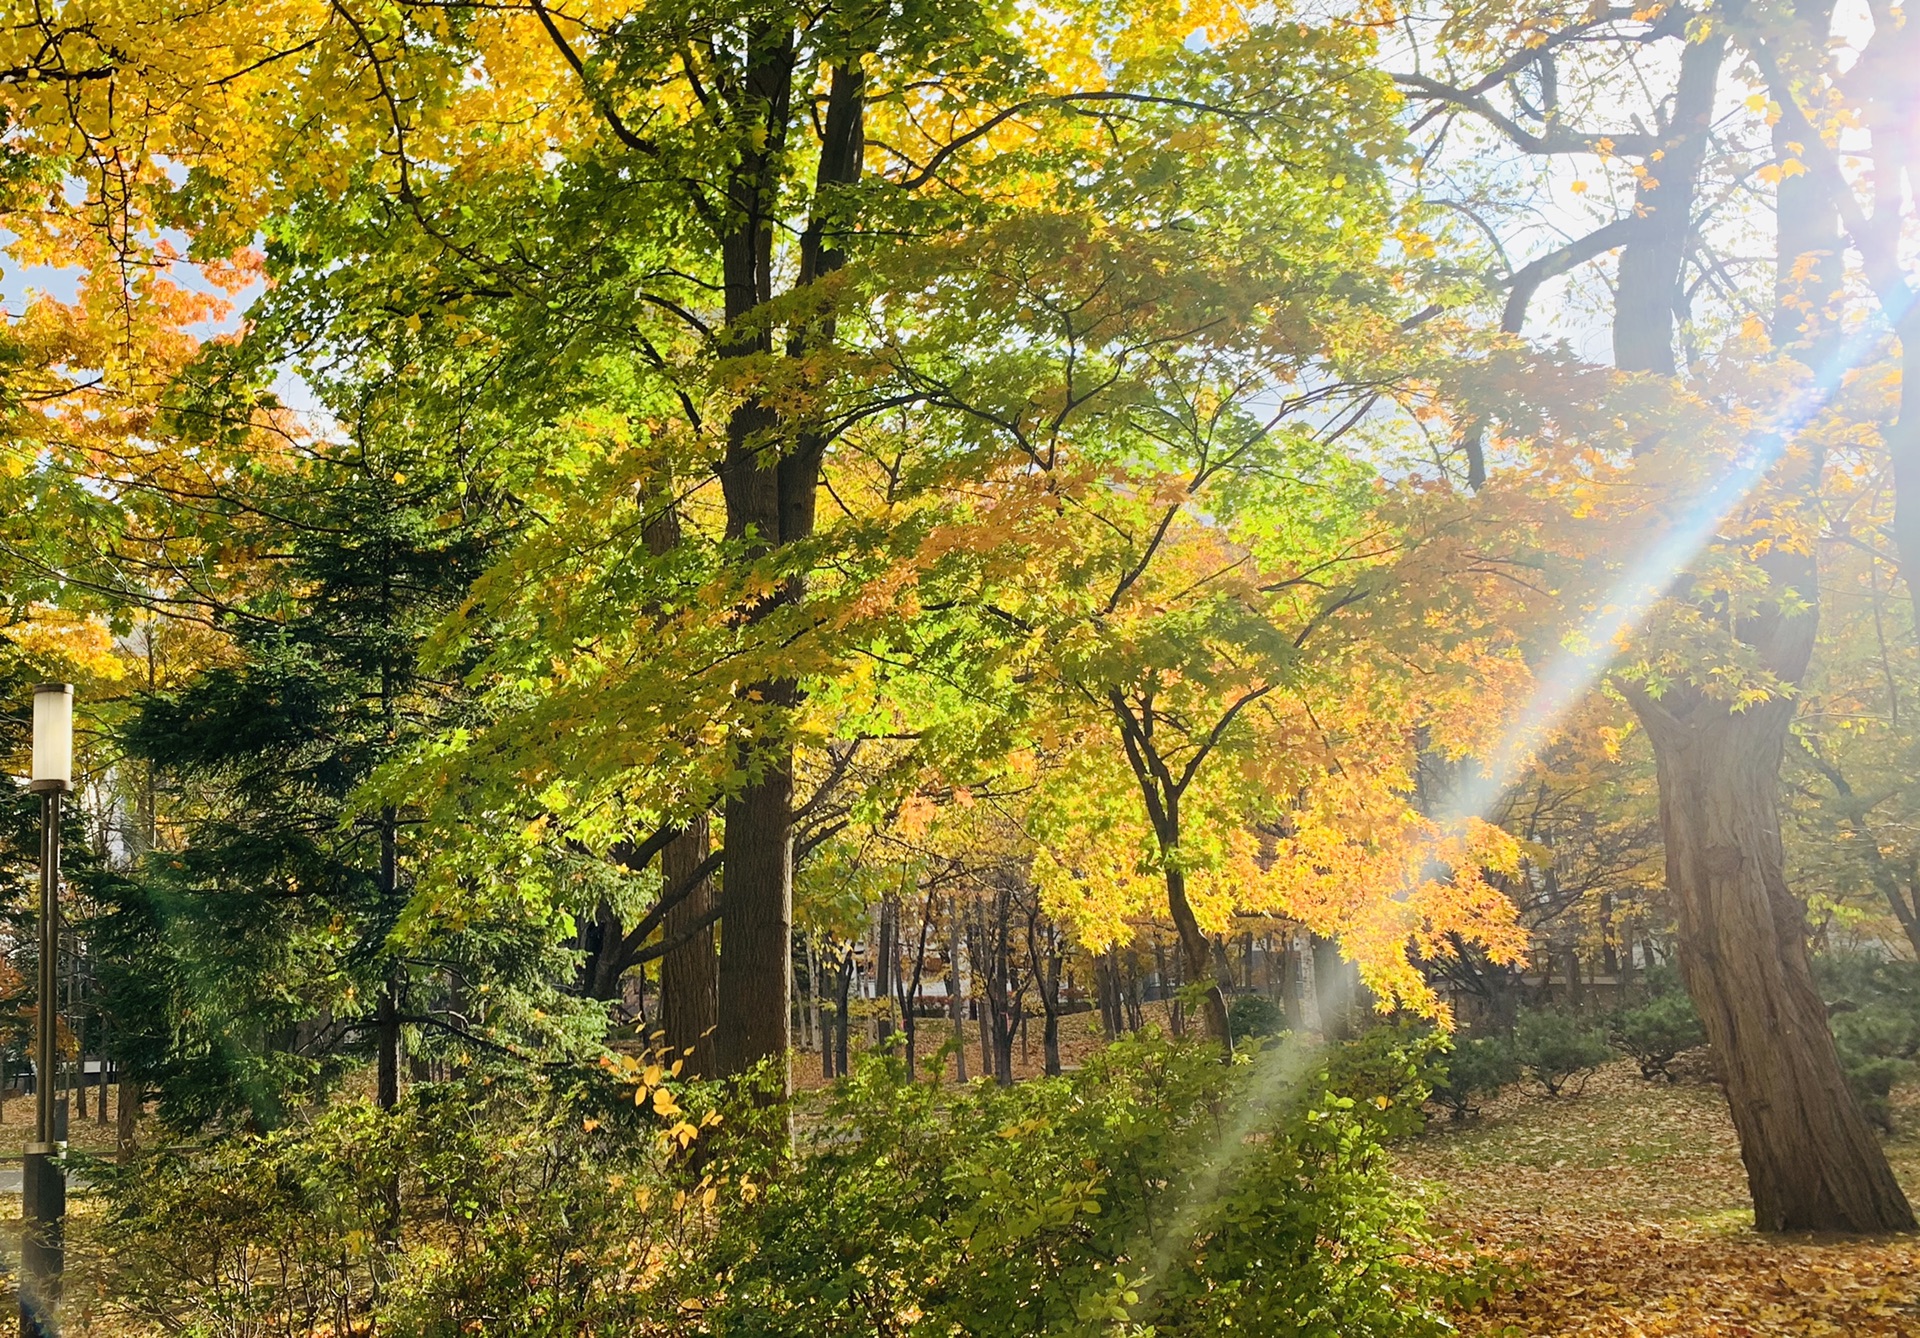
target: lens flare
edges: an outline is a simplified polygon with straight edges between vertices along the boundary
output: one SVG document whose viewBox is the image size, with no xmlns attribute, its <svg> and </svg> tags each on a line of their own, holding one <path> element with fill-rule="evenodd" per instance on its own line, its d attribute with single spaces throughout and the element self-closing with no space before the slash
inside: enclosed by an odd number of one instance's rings
<svg viewBox="0 0 1920 1338">
<path fill-rule="evenodd" d="M 1849 336 L 1784 406 L 1774 427 L 1751 445 L 1736 467 L 1687 506 L 1661 541 L 1614 586 L 1592 616 L 1566 640 L 1561 651 L 1540 674 L 1535 694 L 1451 803 L 1456 818 L 1490 818 L 1506 790 L 1527 766 L 1538 744 L 1551 733 L 1610 668 L 1622 642 L 1711 541 L 1718 528 L 1785 453 L 1796 436 L 1827 405 L 1875 340 L 1876 329 L 1864 328 Z"/>
</svg>

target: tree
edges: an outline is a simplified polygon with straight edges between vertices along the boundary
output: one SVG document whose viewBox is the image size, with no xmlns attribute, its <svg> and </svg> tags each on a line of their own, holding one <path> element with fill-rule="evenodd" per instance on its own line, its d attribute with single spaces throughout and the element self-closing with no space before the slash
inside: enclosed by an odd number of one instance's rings
<svg viewBox="0 0 1920 1338">
<path fill-rule="evenodd" d="M 1690 603 L 1666 605 L 1660 626 L 1669 639 L 1616 679 L 1641 720 L 1655 751 L 1668 884 L 1677 905 L 1681 968 L 1724 1067 L 1761 1228 L 1876 1230 L 1911 1227 L 1913 1217 L 1845 1083 L 1807 962 L 1803 908 L 1785 883 L 1778 811 L 1778 774 L 1799 685 L 1814 647 L 1817 574 L 1807 512 L 1822 473 L 1818 435 L 1786 443 L 1809 416 L 1804 395 L 1773 411 L 1784 422 L 1757 448 L 1784 456 L 1758 495 L 1740 501 L 1682 483 L 1702 507 L 1737 508 L 1744 555 L 1719 547 L 1695 569 Z M 1675 79 L 1660 99 L 1657 136 L 1634 142 L 1645 154 L 1631 213 L 1550 258 L 1554 273 L 1621 246 L 1610 316 L 1615 366 L 1624 373 L 1670 378 L 1677 369 L 1673 338 L 1689 288 L 1677 279 L 1700 244 L 1695 214 L 1727 35 L 1709 16 L 1691 16 L 1663 35 L 1682 42 Z M 1785 349 L 1808 337 L 1815 393 L 1832 384 L 1833 374 L 1818 351 L 1824 326 L 1804 318 L 1823 307 L 1821 253 L 1832 249 L 1831 204 L 1781 173 L 1774 287 L 1774 345 Z M 1495 62 L 1473 87 L 1477 104 L 1461 104 L 1455 90 L 1431 90 L 1442 101 L 1470 107 L 1529 152 L 1546 151 L 1485 99 L 1496 88 L 1516 98 L 1522 73 L 1553 67 L 1530 49 Z M 1651 480 L 1671 471 L 1659 448 L 1701 459 L 1699 437 L 1680 445 L 1651 421 L 1627 459 Z M 1559 152 L 1610 154 L 1623 143 L 1609 131 L 1572 134 L 1549 107 L 1545 135 Z M 1623 20 L 1610 13 L 1557 30 L 1568 43 Z M 1504 324 L 1517 332 L 1530 290 L 1515 278 Z M 1724 392 L 1736 402 L 1757 388 L 1727 385 Z M 1735 450 L 1723 448 L 1730 476 Z"/>
<path fill-rule="evenodd" d="M 122 733 L 129 756 L 152 764 L 166 780 L 168 824 L 185 836 L 147 855 L 140 880 L 98 926 L 122 995 L 147 995 L 146 1017 L 126 1019 L 129 1037 L 160 1032 L 165 1058 L 146 1054 L 141 1068 L 159 1084 L 167 1117 L 188 1126 L 235 1115 L 268 1125 L 326 1082 L 346 1055 L 373 1054 L 379 1104 L 398 1104 L 405 1028 L 465 1034 L 442 996 L 453 984 L 470 991 L 483 984 L 456 947 L 408 932 L 415 846 L 412 815 L 400 804 L 363 795 L 380 764 L 463 708 L 457 685 L 422 672 L 420 642 L 464 591 L 498 528 L 479 496 L 454 500 L 446 472 L 414 450 L 378 402 L 362 407 L 357 439 L 336 445 L 247 498 L 278 542 L 281 569 L 244 591 L 228 621 L 232 651 L 192 681 L 146 696 Z M 495 976 L 513 960 L 504 954 L 484 969 Z"/>
</svg>

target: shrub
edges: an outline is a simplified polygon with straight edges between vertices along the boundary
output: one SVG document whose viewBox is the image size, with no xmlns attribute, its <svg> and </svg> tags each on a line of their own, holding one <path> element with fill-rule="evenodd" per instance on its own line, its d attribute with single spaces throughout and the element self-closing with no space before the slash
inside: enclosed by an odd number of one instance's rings
<svg viewBox="0 0 1920 1338">
<path fill-rule="evenodd" d="M 1229 1011 L 1229 1025 L 1232 1038 L 1236 1043 L 1250 1037 L 1268 1037 L 1277 1035 L 1287 1030 L 1284 1013 L 1280 1005 L 1264 994 L 1244 993 L 1235 997 Z"/>
<path fill-rule="evenodd" d="M 755 1120 L 782 1132 L 790 1110 L 742 1098 L 689 1150 L 681 1133 L 719 1119 L 718 1088 L 639 1082 L 638 1069 L 560 1086 L 530 1078 L 509 1093 L 482 1083 L 418 1088 L 397 1113 L 344 1104 L 302 1126 L 103 1174 L 112 1214 L 97 1260 L 103 1303 L 154 1328 L 191 1335 L 380 1333 L 385 1338 L 584 1338 L 628 1334 L 723 1335 L 727 1338 L 1078 1338 L 1151 1332 L 1169 1338 L 1244 1332 L 1318 1338 L 1428 1338 L 1450 1333 L 1449 1306 L 1485 1295 L 1486 1272 L 1431 1247 L 1416 1207 L 1397 1190 L 1380 1144 L 1395 1098 L 1330 1089 L 1334 1068 L 1404 1091 L 1432 1038 L 1396 1046 L 1382 1036 L 1325 1066 L 1303 1047 L 1279 1045 L 1224 1066 L 1214 1049 L 1141 1037 L 1115 1044 L 1066 1077 L 960 1091 L 910 1081 L 898 1054 L 870 1054 L 824 1103 L 797 1111 L 802 1143 L 790 1158 Z M 397 1176 L 403 1213 L 390 1216 Z"/>
<path fill-rule="evenodd" d="M 1434 1084 L 1432 1099 L 1448 1110 L 1455 1121 L 1476 1113 L 1480 1099 L 1492 1096 L 1521 1078 L 1521 1068 L 1511 1043 L 1503 1038 L 1463 1038 L 1457 1040 L 1444 1062 L 1444 1072 Z"/>
<path fill-rule="evenodd" d="M 1830 1023 L 1839 1057 L 1853 1093 L 1870 1120 L 1891 1133 L 1893 1123 L 1890 1095 L 1894 1086 L 1915 1074 L 1920 1053 L 1920 965 L 1857 954 L 1827 954 L 1815 960 L 1816 979 L 1829 1006 Z"/>
<path fill-rule="evenodd" d="M 1403 1021 L 1369 1028 L 1353 1040 L 1335 1048 L 1325 1057 L 1319 1081 L 1328 1089 L 1352 1098 L 1363 1117 L 1389 1139 L 1416 1132 L 1424 1125 L 1423 1108 L 1436 1082 L 1443 1076 L 1448 1039 L 1426 1022 Z"/>
<path fill-rule="evenodd" d="M 1514 1049 L 1519 1065 L 1551 1095 L 1559 1095 L 1576 1077 L 1582 1081 L 1609 1058 L 1612 1052 L 1602 1032 L 1583 1019 L 1558 1009 L 1534 1009 L 1521 1013 L 1515 1030 Z"/>
<path fill-rule="evenodd" d="M 1675 1081 L 1669 1066 L 1677 1054 L 1705 1043 L 1705 1033 L 1691 998 L 1682 991 L 1668 991 L 1657 995 L 1641 1006 L 1619 1010 L 1609 1024 L 1609 1037 L 1613 1045 L 1635 1060 L 1643 1077 L 1649 1080 L 1659 1077 Z"/>
<path fill-rule="evenodd" d="M 1379 1143 L 1378 1102 L 1330 1091 L 1297 1047 L 1275 1046 L 1252 1062 L 1223 1066 L 1209 1049 L 1138 1038 L 1115 1044 L 1072 1074 L 1001 1089 L 980 1083 L 957 1100 L 906 1080 L 898 1062 L 883 1056 L 863 1062 L 810 1133 L 805 1154 L 745 1211 L 724 1218 L 716 1251 L 696 1265 L 727 1281 L 702 1308 L 709 1331 L 733 1336 L 965 1335 L 969 1338 L 1151 1333 L 1167 1338 L 1235 1333 L 1381 1338 L 1449 1333 L 1444 1304 L 1478 1288 L 1478 1275 L 1448 1269 L 1427 1252 L 1416 1209 L 1395 1190 Z"/>
<path fill-rule="evenodd" d="M 197 1151 L 150 1155 L 126 1167 L 91 1163 L 86 1172 L 107 1198 L 107 1219 L 97 1235 L 77 1241 L 81 1275 L 99 1277 L 99 1296 L 86 1299 L 116 1333 L 137 1329 L 212 1338 L 294 1337 L 376 1332 L 386 1338 L 451 1338 L 481 1331 L 501 1338 L 639 1332 L 677 1314 L 677 1295 L 632 1282 L 639 1259 L 661 1266 L 710 1240 L 700 1169 L 669 1129 L 705 1119 L 704 1089 L 673 1083 L 667 1101 L 634 1102 L 635 1085 L 618 1067 L 552 1084 L 533 1071 L 508 1084 L 480 1080 L 416 1086 L 398 1111 L 384 1112 L 363 1101 L 337 1103 L 309 1121 L 261 1136 L 237 1134 Z"/>
</svg>

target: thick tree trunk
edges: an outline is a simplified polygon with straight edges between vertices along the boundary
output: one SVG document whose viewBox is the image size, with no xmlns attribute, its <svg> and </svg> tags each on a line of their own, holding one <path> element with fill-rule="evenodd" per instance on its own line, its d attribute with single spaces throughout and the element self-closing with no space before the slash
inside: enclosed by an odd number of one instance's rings
<svg viewBox="0 0 1920 1338">
<path fill-rule="evenodd" d="M 1763 1230 L 1883 1231 L 1913 1229 L 1915 1218 L 1844 1078 L 1808 963 L 1803 907 L 1787 886 L 1776 799 L 1777 776 L 1794 705 L 1780 699 L 1736 713 L 1698 695 L 1655 702 L 1636 690 L 1631 696 L 1655 750 L 1668 882 L 1679 912 L 1681 970 L 1717 1053 L 1754 1200 L 1756 1226 Z"/>
<path fill-rule="evenodd" d="M 780 1059 L 779 1091 L 791 1089 L 786 1059 L 790 1023 L 793 748 L 784 734 L 786 718 L 801 698 L 791 678 L 743 686 L 743 695 L 771 712 L 741 752 L 741 768 L 752 780 L 727 803 L 720 978 L 723 1001 L 716 1054 L 722 1074 L 735 1074 L 774 1056 Z M 795 58 L 794 31 L 784 14 L 757 25 L 746 41 L 745 100 L 759 119 L 731 176 L 727 207 L 737 215 L 721 246 L 727 334 L 720 349 L 723 357 L 763 357 L 773 353 L 772 330 L 763 310 L 772 293 L 774 217 L 782 203 L 778 186 L 791 121 Z M 814 530 L 819 473 L 827 441 L 804 424 L 787 424 L 768 404 L 749 399 L 729 419 L 726 452 L 720 471 L 729 538 L 748 541 L 756 556 L 808 538 Z M 796 286 L 804 287 L 844 265 L 845 187 L 859 181 L 864 152 L 864 78 L 857 58 L 832 72 L 817 173 L 815 211 L 802 237 Z M 831 311 L 789 338 L 788 354 L 799 358 L 832 346 L 835 332 Z M 756 622 L 804 597 L 804 581 L 796 575 L 748 612 Z"/>
<path fill-rule="evenodd" d="M 666 1046 L 686 1062 L 686 1074 L 705 1077 L 717 1075 L 716 1038 L 718 1019 L 719 962 L 712 925 L 705 926 L 661 958 L 660 1011 Z M 677 889 L 696 873 L 709 854 L 709 820 L 704 813 L 686 823 L 680 836 L 667 845 L 661 856 L 662 888 Z M 663 939 L 674 942 L 698 925 L 713 909 L 715 894 L 710 878 L 702 878 L 663 918 Z"/>
<path fill-rule="evenodd" d="M 1682 684 L 1656 700 L 1630 683 L 1627 692 L 1655 747 L 1668 884 L 1679 910 L 1681 968 L 1721 1067 L 1761 1230 L 1910 1230 L 1915 1220 L 1878 1144 L 1846 1085 L 1807 958 L 1803 909 L 1786 885 L 1777 803 L 1778 772 L 1795 705 L 1787 694 L 1737 713 Z M 1682 254 L 1721 50 L 1713 39 L 1689 45 L 1682 66 L 1674 128 L 1679 138 L 1669 146 L 1653 228 L 1636 246 L 1659 255 L 1623 254 L 1615 322 L 1616 362 L 1624 372 L 1672 371 L 1673 285 L 1665 276 Z M 1802 680 L 1812 649 L 1817 614 L 1788 616 L 1778 607 L 1744 620 L 1736 632 L 1778 680 L 1790 686 Z M 1778 263 L 1782 297 L 1788 293 L 1798 255 L 1821 249 L 1827 205 L 1797 189 L 1783 194 Z M 1775 589 L 1809 603 L 1818 598 L 1815 561 L 1781 545 L 1761 560 Z M 1807 487 L 1816 486 L 1818 462 L 1807 473 Z"/>
<path fill-rule="evenodd" d="M 1625 370 L 1673 374 L 1676 369 L 1672 335 L 1675 298 L 1693 226 L 1692 211 L 1700 168 L 1704 158 L 1726 44 L 1725 29 L 1717 27 L 1705 39 L 1688 43 L 1682 52 L 1671 121 L 1658 161 L 1649 163 L 1636 190 L 1635 213 L 1643 222 L 1638 236 L 1621 251 L 1613 330 L 1616 365 Z"/>
<path fill-rule="evenodd" d="M 1205 983 L 1202 998 L 1202 1015 L 1205 1037 L 1231 1050 L 1225 990 L 1215 970 L 1213 945 L 1199 925 L 1187 897 L 1183 871 L 1171 866 L 1166 873 L 1170 912 L 1177 931 L 1186 980 Z"/>
</svg>

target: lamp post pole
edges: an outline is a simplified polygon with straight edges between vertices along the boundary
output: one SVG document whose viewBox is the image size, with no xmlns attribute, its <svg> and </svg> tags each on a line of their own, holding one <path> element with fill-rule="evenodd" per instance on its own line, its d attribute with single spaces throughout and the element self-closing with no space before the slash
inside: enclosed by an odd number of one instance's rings
<svg viewBox="0 0 1920 1338">
<path fill-rule="evenodd" d="M 61 820 L 64 794 L 71 789 L 72 717 L 73 688 L 68 684 L 44 684 L 35 688 L 31 790 L 43 796 L 43 819 L 39 919 L 39 959 L 35 1051 L 35 1134 L 25 1153 L 23 1184 L 23 1235 L 20 1304 L 20 1338 L 54 1338 L 64 1262 L 65 1172 L 60 1162 L 55 1097 L 56 1028 Z"/>
</svg>

